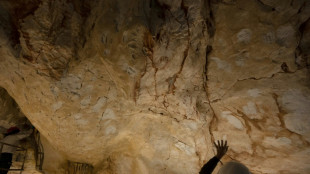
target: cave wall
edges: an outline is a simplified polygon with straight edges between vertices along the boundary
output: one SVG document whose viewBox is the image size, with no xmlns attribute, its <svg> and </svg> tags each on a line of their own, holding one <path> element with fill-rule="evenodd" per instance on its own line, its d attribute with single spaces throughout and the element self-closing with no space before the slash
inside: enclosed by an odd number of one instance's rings
<svg viewBox="0 0 310 174">
<path fill-rule="evenodd" d="M 287 0 L 191 0 L 145 0 L 112 1 L 108 0 L 85 1 L 81 0 L 67 0 L 43 1 L 28 0 L 15 2 L 1 1 L 0 60 L 0 85 L 16 100 L 22 111 L 53 147 L 68 160 L 93 164 L 98 173 L 176 173 L 180 174 L 197 173 L 205 162 L 214 155 L 212 141 L 224 138 L 228 140 L 230 148 L 223 162 L 233 159 L 245 163 L 254 174 L 271 173 L 309 173 L 310 147 L 309 107 L 310 103 L 309 58 L 309 25 L 310 5 L 306 0 L 291 1 Z"/>
<path fill-rule="evenodd" d="M 26 123 L 28 123 L 27 119 L 23 113 L 20 110 L 17 104 L 14 100 L 7 92 L 4 88 L 0 88 L 0 131 L 1 137 L 4 132 L 5 134 L 7 129 L 13 126 L 21 126 Z"/>
</svg>

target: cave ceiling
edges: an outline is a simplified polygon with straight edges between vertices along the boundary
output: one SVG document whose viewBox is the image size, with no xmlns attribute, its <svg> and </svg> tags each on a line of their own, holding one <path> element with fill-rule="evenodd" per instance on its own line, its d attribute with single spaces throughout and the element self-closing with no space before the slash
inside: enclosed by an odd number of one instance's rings
<svg viewBox="0 0 310 174">
<path fill-rule="evenodd" d="M 227 139 L 230 149 L 222 161 L 236 160 L 245 164 L 253 174 L 278 174 L 291 173 L 306 174 L 310 173 L 310 84 L 309 76 L 310 32 L 310 3 L 306 0 L 117 0 L 95 0 L 91 1 L 77 0 L 19 0 L 15 1 L 4 0 L 0 2 L 0 84 L 16 102 L 20 110 L 50 143 L 68 160 L 86 163 L 95 166 L 97 173 L 139 174 L 156 173 L 183 174 L 198 173 L 202 165 L 214 155 L 213 140 Z"/>
</svg>

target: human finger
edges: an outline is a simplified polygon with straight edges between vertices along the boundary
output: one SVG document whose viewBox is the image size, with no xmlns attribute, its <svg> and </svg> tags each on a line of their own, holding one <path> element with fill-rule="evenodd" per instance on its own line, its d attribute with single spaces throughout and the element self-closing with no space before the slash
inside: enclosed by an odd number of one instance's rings
<svg viewBox="0 0 310 174">
<path fill-rule="evenodd" d="M 216 148 L 218 148 L 216 142 L 217 141 L 213 142 Z"/>
</svg>

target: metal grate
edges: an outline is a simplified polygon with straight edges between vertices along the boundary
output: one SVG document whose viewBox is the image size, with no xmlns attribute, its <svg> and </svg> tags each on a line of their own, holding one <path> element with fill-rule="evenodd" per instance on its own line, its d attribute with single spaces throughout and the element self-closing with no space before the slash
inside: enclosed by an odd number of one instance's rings
<svg viewBox="0 0 310 174">
<path fill-rule="evenodd" d="M 36 168 L 41 171 L 42 171 L 42 168 L 44 160 L 44 149 L 40 139 L 40 135 L 39 131 L 35 129 L 33 134 L 34 144 L 35 156 L 36 164 Z"/>
<path fill-rule="evenodd" d="M 20 169 L 10 169 L 7 171 L 20 171 L 20 174 L 22 174 L 23 169 L 24 171 L 24 166 L 27 153 L 27 149 L 23 148 L 22 147 L 9 144 L 2 142 L 0 142 L 0 158 L 1 156 L 2 150 L 4 145 L 10 146 L 12 147 L 16 147 L 17 149 L 17 151 L 24 152 L 23 156 L 24 154 L 24 157 L 22 158 L 23 162 L 22 160 L 22 165 Z M 1 169 L 2 171 L 4 170 L 8 170 L 6 169 Z"/>
</svg>

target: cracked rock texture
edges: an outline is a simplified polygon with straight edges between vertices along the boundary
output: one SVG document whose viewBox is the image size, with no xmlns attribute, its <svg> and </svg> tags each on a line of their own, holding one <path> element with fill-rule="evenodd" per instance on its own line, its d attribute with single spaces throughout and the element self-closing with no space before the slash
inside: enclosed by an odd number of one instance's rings
<svg viewBox="0 0 310 174">
<path fill-rule="evenodd" d="M 92 1 L 76 0 L 18 0 L 14 1 L 4 0 L 0 2 L 1 23 L 0 38 L 0 84 L 16 102 L 22 112 L 41 133 L 45 137 L 49 152 L 58 151 L 50 158 L 65 169 L 64 159 L 94 165 L 96 173 L 107 174 L 153 174 L 157 173 L 178 174 L 198 173 L 203 164 L 215 154 L 212 141 L 224 138 L 228 140 L 230 149 L 222 161 L 236 160 L 246 164 L 253 174 L 310 174 L 310 81 L 309 76 L 310 32 L 310 3 L 306 0 L 125 0 L 96 0 Z M 45 170 L 51 173 L 63 173 L 64 169 L 55 170 L 55 166 L 45 165 Z"/>
</svg>

